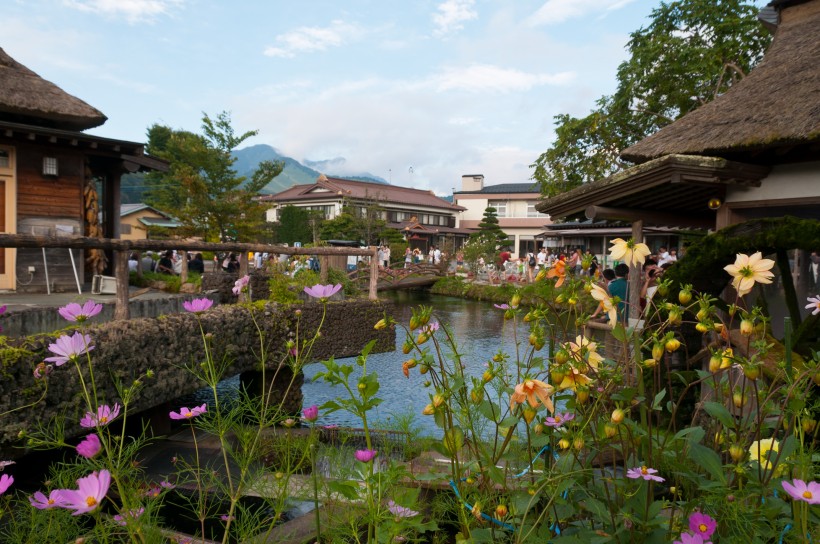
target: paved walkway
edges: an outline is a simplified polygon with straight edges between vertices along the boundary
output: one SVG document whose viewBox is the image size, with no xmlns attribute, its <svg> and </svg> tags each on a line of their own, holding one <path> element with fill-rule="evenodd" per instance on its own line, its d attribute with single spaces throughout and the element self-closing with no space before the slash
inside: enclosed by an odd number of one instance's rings
<svg viewBox="0 0 820 544">
<path fill-rule="evenodd" d="M 8 312 L 22 311 L 33 308 L 55 308 L 63 306 L 71 302 L 83 303 L 88 300 L 93 300 L 98 303 L 107 304 L 114 304 L 116 300 L 116 294 L 102 294 L 96 295 L 91 293 L 91 284 L 85 284 L 81 293 L 74 291 L 48 294 L 42 293 L 22 293 L 7 291 L 0 291 L 0 306 L 6 305 Z M 129 295 L 132 300 L 159 299 L 177 296 L 176 294 L 145 288 L 131 286 Z"/>
</svg>

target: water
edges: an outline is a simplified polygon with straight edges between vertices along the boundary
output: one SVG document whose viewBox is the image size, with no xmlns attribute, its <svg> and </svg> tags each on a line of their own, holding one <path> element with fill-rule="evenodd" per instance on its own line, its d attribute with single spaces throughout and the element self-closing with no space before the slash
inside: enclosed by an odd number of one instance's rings
<svg viewBox="0 0 820 544">
<path fill-rule="evenodd" d="M 396 303 L 395 321 L 406 325 L 409 321 L 412 308 L 421 304 L 434 307 L 433 319 L 449 326 L 458 343 L 467 376 L 481 376 L 486 368 L 486 364 L 500 348 L 510 354 L 516 353 L 511 321 L 503 321 L 503 310 L 496 308 L 490 303 L 433 295 L 425 291 L 405 291 L 389 295 Z M 418 367 L 411 370 L 409 379 L 402 374 L 402 363 L 411 356 L 402 353 L 401 348 L 406 333 L 403 328 L 396 326 L 396 351 L 369 355 L 366 369 L 378 374 L 380 385 L 378 396 L 384 402 L 368 413 L 368 420 L 372 427 L 395 428 L 410 415 L 413 419 L 413 424 L 423 435 L 441 436 L 441 430 L 434 424 L 432 416 L 422 416 L 422 411 L 429 402 L 432 389 L 422 386 L 429 376 L 420 375 Z M 315 377 L 324 370 L 324 365 L 315 362 L 304 367 L 305 382 L 302 388 L 305 406 L 319 405 L 348 393 L 342 386 L 335 387 Z M 320 414 L 319 425 L 338 425 L 358 428 L 362 426 L 360 419 L 346 412 L 340 411 L 330 414 Z M 529 331 L 526 324 L 519 322 L 518 335 L 522 356 L 526 348 Z M 353 389 L 362 370 L 355 364 L 355 358 L 337 359 L 341 363 L 352 364 L 356 367 L 350 379 Z"/>
</svg>

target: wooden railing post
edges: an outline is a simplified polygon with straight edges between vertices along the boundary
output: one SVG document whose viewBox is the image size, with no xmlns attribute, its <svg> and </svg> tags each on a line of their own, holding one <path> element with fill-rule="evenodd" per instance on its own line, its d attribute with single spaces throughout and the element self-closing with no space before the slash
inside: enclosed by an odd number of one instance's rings
<svg viewBox="0 0 820 544">
<path fill-rule="evenodd" d="M 320 281 L 322 284 L 326 284 L 328 280 L 328 269 L 329 265 L 328 256 L 324 255 L 319 256 L 320 266 Z"/>
<path fill-rule="evenodd" d="M 379 274 L 378 269 L 379 264 L 377 258 L 377 249 L 373 248 L 370 258 L 370 273 L 369 294 L 368 296 L 369 300 L 378 300 L 377 290 Z"/>
<path fill-rule="evenodd" d="M 115 250 L 113 253 L 115 263 L 116 293 L 116 302 L 114 316 L 114 320 L 126 320 L 130 318 L 129 301 L 129 289 L 128 250 Z"/>
<path fill-rule="evenodd" d="M 179 250 L 178 254 L 181 260 L 180 280 L 182 284 L 186 283 L 188 279 L 188 266 L 187 255 L 188 255 L 186 250 Z"/>
</svg>

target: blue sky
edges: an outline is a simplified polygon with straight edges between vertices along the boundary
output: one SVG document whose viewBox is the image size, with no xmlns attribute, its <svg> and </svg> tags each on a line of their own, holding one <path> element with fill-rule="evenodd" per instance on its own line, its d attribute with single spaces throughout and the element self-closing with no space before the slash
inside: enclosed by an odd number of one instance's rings
<svg viewBox="0 0 820 544">
<path fill-rule="evenodd" d="M 553 139 L 553 116 L 560 113 L 587 114 L 597 98 L 614 90 L 616 66 L 624 59 L 628 33 L 646 25 L 655 0 L 338 0 L 332 1 L 232 0 L 6 0 L 0 48 L 30 69 L 101 110 L 110 120 L 89 133 L 123 140 L 144 141 L 147 128 L 154 123 L 199 132 L 203 112 L 231 111 L 235 131 L 260 130 L 246 145 L 266 143 L 299 160 L 347 159 L 335 174 L 370 172 L 400 185 L 431 189 L 442 195 L 459 188 L 461 174 L 484 174 L 486 184 L 526 182 L 531 174 L 529 166 Z"/>
</svg>

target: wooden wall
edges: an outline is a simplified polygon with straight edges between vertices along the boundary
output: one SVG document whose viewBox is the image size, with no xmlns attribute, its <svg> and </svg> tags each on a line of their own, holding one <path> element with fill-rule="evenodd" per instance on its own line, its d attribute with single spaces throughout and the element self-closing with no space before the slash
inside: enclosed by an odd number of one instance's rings
<svg viewBox="0 0 820 544">
<path fill-rule="evenodd" d="M 85 156 L 81 151 L 73 148 L 50 147 L 18 143 L 16 147 L 17 159 L 17 225 L 19 234 L 53 234 L 56 226 L 72 227 L 74 234 L 83 234 L 83 207 L 82 192 Z M 17 253 L 16 273 L 18 281 L 17 288 L 18 292 L 46 292 L 46 279 L 42 249 L 19 249 Z M 76 290 L 74 274 L 67 249 L 48 249 L 46 253 L 49 281 L 54 292 Z M 57 177 L 43 177 L 42 172 L 43 156 L 57 157 L 59 172 Z M 75 250 L 74 255 L 81 283 L 83 278 L 82 252 Z M 36 268 L 33 275 L 28 272 L 30 266 Z"/>
</svg>

